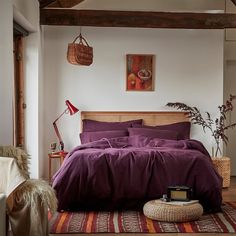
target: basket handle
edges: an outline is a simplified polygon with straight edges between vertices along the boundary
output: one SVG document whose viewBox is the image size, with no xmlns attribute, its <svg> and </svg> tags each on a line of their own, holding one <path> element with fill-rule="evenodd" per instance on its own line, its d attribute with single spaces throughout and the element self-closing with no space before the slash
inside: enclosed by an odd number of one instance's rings
<svg viewBox="0 0 236 236">
<path fill-rule="evenodd" d="M 85 39 L 82 35 L 81 32 L 74 40 L 72 43 L 75 43 L 78 38 L 80 39 L 80 40 L 79 44 L 83 44 L 83 40 L 88 47 L 89 47 L 89 45 Z"/>
</svg>

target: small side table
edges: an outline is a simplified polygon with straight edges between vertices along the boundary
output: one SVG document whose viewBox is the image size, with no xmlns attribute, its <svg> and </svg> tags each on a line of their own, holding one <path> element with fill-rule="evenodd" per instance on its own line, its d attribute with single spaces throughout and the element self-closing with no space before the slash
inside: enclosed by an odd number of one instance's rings
<svg viewBox="0 0 236 236">
<path fill-rule="evenodd" d="M 52 173 L 51 167 L 51 163 L 52 159 L 59 159 L 60 161 L 60 166 L 61 166 L 63 162 L 65 157 L 68 153 L 69 152 L 54 152 L 52 153 L 48 153 L 49 167 L 49 181 L 51 181 Z"/>
</svg>

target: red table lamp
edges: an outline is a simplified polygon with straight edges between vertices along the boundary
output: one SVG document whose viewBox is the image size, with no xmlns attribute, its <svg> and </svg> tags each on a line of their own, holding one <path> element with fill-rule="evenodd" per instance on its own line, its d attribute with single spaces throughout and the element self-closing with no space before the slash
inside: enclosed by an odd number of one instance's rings
<svg viewBox="0 0 236 236">
<path fill-rule="evenodd" d="M 63 115 L 69 113 L 71 115 L 73 115 L 79 111 L 76 107 L 71 104 L 69 100 L 66 100 L 65 102 L 67 106 L 67 107 L 63 113 L 53 122 L 53 124 L 55 131 L 60 143 L 60 152 L 64 153 L 64 142 L 62 140 L 61 136 L 57 127 L 56 123 L 62 116 Z"/>
</svg>

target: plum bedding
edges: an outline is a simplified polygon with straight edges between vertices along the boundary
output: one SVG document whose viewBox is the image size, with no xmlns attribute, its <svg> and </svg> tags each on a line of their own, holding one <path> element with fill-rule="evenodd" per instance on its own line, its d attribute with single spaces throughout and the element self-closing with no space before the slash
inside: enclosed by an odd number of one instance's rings
<svg viewBox="0 0 236 236">
<path fill-rule="evenodd" d="M 106 138 L 80 145 L 71 151 L 66 157 L 61 167 L 56 173 L 53 178 L 53 187 L 56 191 L 59 203 L 58 210 L 67 210 L 71 211 L 86 210 L 108 210 L 131 209 L 141 209 L 144 203 L 149 200 L 159 198 L 168 191 L 166 187 L 176 185 L 184 185 L 193 188 L 193 197 L 199 200 L 206 211 L 216 211 L 220 210 L 222 200 L 221 196 L 222 180 L 213 167 L 210 157 L 203 145 L 198 141 L 189 139 L 183 140 L 175 140 L 152 137 L 147 137 L 140 135 L 133 135 L 133 136 Z"/>
</svg>

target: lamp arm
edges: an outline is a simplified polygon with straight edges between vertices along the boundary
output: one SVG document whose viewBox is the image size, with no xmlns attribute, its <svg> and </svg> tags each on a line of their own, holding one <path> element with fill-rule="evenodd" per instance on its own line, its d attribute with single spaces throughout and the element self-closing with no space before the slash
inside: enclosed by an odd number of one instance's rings
<svg viewBox="0 0 236 236">
<path fill-rule="evenodd" d="M 64 143 L 63 142 L 60 134 L 56 124 L 54 121 L 53 124 L 55 131 L 60 143 L 60 148 L 62 152 L 64 149 Z"/>
<path fill-rule="evenodd" d="M 68 110 L 68 109 L 69 108 L 65 109 L 61 115 L 53 122 L 53 124 L 57 122 Z"/>
<path fill-rule="evenodd" d="M 62 116 L 62 115 L 66 113 L 68 109 L 66 109 L 53 123 L 54 129 L 58 138 L 60 143 L 60 147 L 61 151 L 64 151 L 64 143 L 61 137 L 60 133 L 56 124 L 56 123 Z"/>
</svg>

